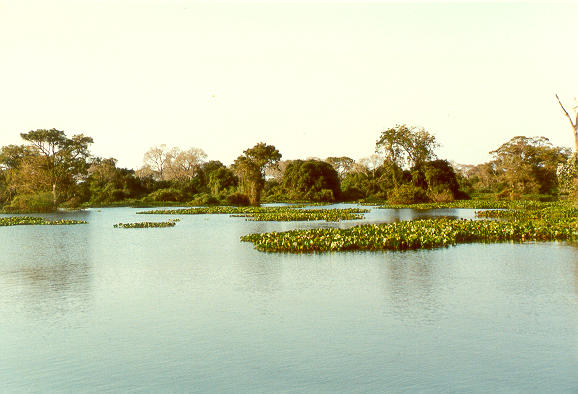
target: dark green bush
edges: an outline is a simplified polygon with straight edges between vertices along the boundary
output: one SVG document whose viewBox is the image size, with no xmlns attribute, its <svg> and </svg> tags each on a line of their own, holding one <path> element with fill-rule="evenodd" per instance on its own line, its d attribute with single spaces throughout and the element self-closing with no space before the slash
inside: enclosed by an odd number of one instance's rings
<svg viewBox="0 0 578 394">
<path fill-rule="evenodd" d="M 185 196 L 182 191 L 174 188 L 164 188 L 155 191 L 151 193 L 146 198 L 153 201 L 163 202 L 172 201 L 185 201 Z"/>
<path fill-rule="evenodd" d="M 196 195 L 194 199 L 189 202 L 188 201 L 188 205 L 197 206 L 199 206 L 218 205 L 220 202 L 216 197 L 210 194 L 206 193 L 201 193 Z"/>
<path fill-rule="evenodd" d="M 51 212 L 56 211 L 57 207 L 54 203 L 52 193 L 47 192 L 45 193 L 25 194 L 17 195 L 8 206 L 4 206 L 4 210 L 10 212 Z"/>
<path fill-rule="evenodd" d="M 226 197 L 226 202 L 231 205 L 240 206 L 249 206 L 250 202 L 249 197 L 245 194 L 237 192 L 234 192 Z"/>
<path fill-rule="evenodd" d="M 395 189 L 392 189 L 388 195 L 388 201 L 393 204 L 414 204 L 418 203 L 427 202 L 428 198 L 426 192 L 422 188 L 409 184 L 404 184 Z"/>
</svg>

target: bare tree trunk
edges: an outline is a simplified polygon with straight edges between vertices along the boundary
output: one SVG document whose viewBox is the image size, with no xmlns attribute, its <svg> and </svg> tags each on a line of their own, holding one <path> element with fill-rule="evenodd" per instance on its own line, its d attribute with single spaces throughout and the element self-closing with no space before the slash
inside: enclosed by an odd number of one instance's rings
<svg viewBox="0 0 578 394">
<path fill-rule="evenodd" d="M 574 121 L 561 102 L 557 94 L 556 93 L 556 97 L 565 115 L 568 119 L 569 120 L 574 132 L 575 144 L 575 151 L 578 152 L 578 110 L 576 113 L 576 117 Z"/>
</svg>

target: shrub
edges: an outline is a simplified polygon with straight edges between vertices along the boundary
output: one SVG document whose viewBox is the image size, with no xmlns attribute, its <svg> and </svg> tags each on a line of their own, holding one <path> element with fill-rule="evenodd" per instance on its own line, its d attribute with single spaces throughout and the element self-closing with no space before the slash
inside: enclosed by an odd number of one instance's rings
<svg viewBox="0 0 578 394">
<path fill-rule="evenodd" d="M 183 193 L 179 190 L 174 188 L 165 188 L 154 191 L 147 196 L 147 199 L 154 201 L 160 202 L 175 201 L 184 201 L 185 197 Z"/>
<path fill-rule="evenodd" d="M 318 191 L 311 190 L 305 194 L 305 200 L 309 201 L 318 202 L 331 202 L 335 201 L 335 199 L 333 191 L 329 189 L 322 189 Z"/>
<path fill-rule="evenodd" d="M 249 197 L 245 194 L 237 192 L 234 192 L 226 197 L 226 200 L 228 204 L 238 206 L 249 206 L 250 202 Z"/>
<path fill-rule="evenodd" d="M 388 202 L 395 204 L 414 204 L 428 201 L 426 193 L 422 188 L 409 184 L 404 184 L 395 189 L 392 189 L 388 195 Z"/>
<path fill-rule="evenodd" d="M 447 188 L 443 187 L 434 187 L 433 189 L 429 190 L 428 189 L 427 195 L 432 202 L 451 202 L 455 200 L 453 192 Z"/>
<path fill-rule="evenodd" d="M 8 206 L 4 207 L 5 210 L 11 212 L 51 212 L 56 211 L 56 206 L 54 202 L 52 193 L 47 192 L 45 193 L 38 193 L 17 195 Z"/>
<path fill-rule="evenodd" d="M 206 193 L 201 193 L 196 195 L 194 199 L 189 202 L 188 205 L 198 206 L 217 205 L 220 203 L 218 199 L 214 196 L 210 194 Z"/>
</svg>

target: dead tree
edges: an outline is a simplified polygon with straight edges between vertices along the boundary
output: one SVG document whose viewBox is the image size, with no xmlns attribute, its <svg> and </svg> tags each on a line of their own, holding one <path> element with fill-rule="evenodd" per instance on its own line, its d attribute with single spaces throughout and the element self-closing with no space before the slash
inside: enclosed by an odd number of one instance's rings
<svg viewBox="0 0 578 394">
<path fill-rule="evenodd" d="M 561 102 L 557 94 L 556 93 L 556 97 L 565 115 L 569 120 L 573 129 L 574 133 L 575 141 L 575 147 L 577 153 L 578 151 L 578 107 L 575 107 L 574 109 L 576 113 L 575 120 L 572 119 L 572 118 Z"/>
</svg>

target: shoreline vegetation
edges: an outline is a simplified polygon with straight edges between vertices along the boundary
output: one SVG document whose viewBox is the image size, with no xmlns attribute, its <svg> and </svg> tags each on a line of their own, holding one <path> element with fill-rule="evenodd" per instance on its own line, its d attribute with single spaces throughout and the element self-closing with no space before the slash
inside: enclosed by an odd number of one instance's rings
<svg viewBox="0 0 578 394">
<path fill-rule="evenodd" d="M 0 205 L 4 213 L 52 212 L 64 208 L 70 209 L 96 207 L 130 206 L 134 207 L 259 206 L 263 203 L 294 203 L 306 201 L 320 204 L 350 202 L 400 207 L 410 204 L 432 204 L 484 199 L 502 201 L 530 200 L 553 201 L 578 199 L 578 156 L 565 147 L 553 146 L 546 137 L 515 136 L 491 152 L 492 158 L 489 162 L 476 165 L 454 163 L 437 155 L 439 144 L 434 135 L 422 128 L 401 124 L 382 131 L 374 147 L 375 154 L 356 160 L 346 156 L 289 160 L 282 160 L 282 154 L 275 146 L 260 142 L 242 152 L 232 164 L 226 165 L 218 160 L 208 160 L 205 152 L 199 148 L 168 147 L 164 145 L 154 146 L 144 153 L 142 166 L 136 169 L 118 168 L 116 158 L 96 157 L 88 150 L 94 139 L 80 134 L 69 137 L 63 131 L 55 129 L 39 129 L 20 134 L 24 144 L 0 146 Z M 463 202 L 463 207 L 471 207 L 470 203 Z"/>
<path fill-rule="evenodd" d="M 477 220 L 432 219 L 377 225 L 361 225 L 346 229 L 321 229 L 245 235 L 241 240 L 252 242 L 257 250 L 281 252 L 314 252 L 356 250 L 399 250 L 440 247 L 467 242 L 487 242 L 576 239 L 578 195 L 578 155 L 567 148 L 553 146 L 546 137 L 515 136 L 490 153 L 493 157 L 489 162 L 477 165 L 457 164 L 436 155 L 439 144 L 434 136 L 425 129 L 401 124 L 382 131 L 375 144 L 375 154 L 357 161 L 347 156 L 286 160 L 275 146 L 260 142 L 245 150 L 228 166 L 217 160 L 208 160 L 203 149 L 156 146 L 144 153 L 142 167 L 135 170 L 117 167 L 117 159 L 92 156 L 89 149 L 94 139 L 80 134 L 69 137 L 63 131 L 55 129 L 39 129 L 20 134 L 25 144 L 0 147 L 0 205 L 4 213 L 54 212 L 58 210 L 107 207 L 164 208 L 138 212 L 139 214 L 172 215 L 226 214 L 252 221 L 322 221 L 362 220 L 369 209 L 360 208 L 310 207 L 314 205 L 354 203 L 381 209 L 479 209 Z M 50 221 L 39 218 L 12 217 L 0 219 L 3 225 L 46 224 L 76 224 L 82 221 Z M 116 228 L 174 227 L 175 219 L 164 222 L 117 223 Z M 289 203 L 285 206 L 261 206 L 262 203 Z"/>
</svg>

